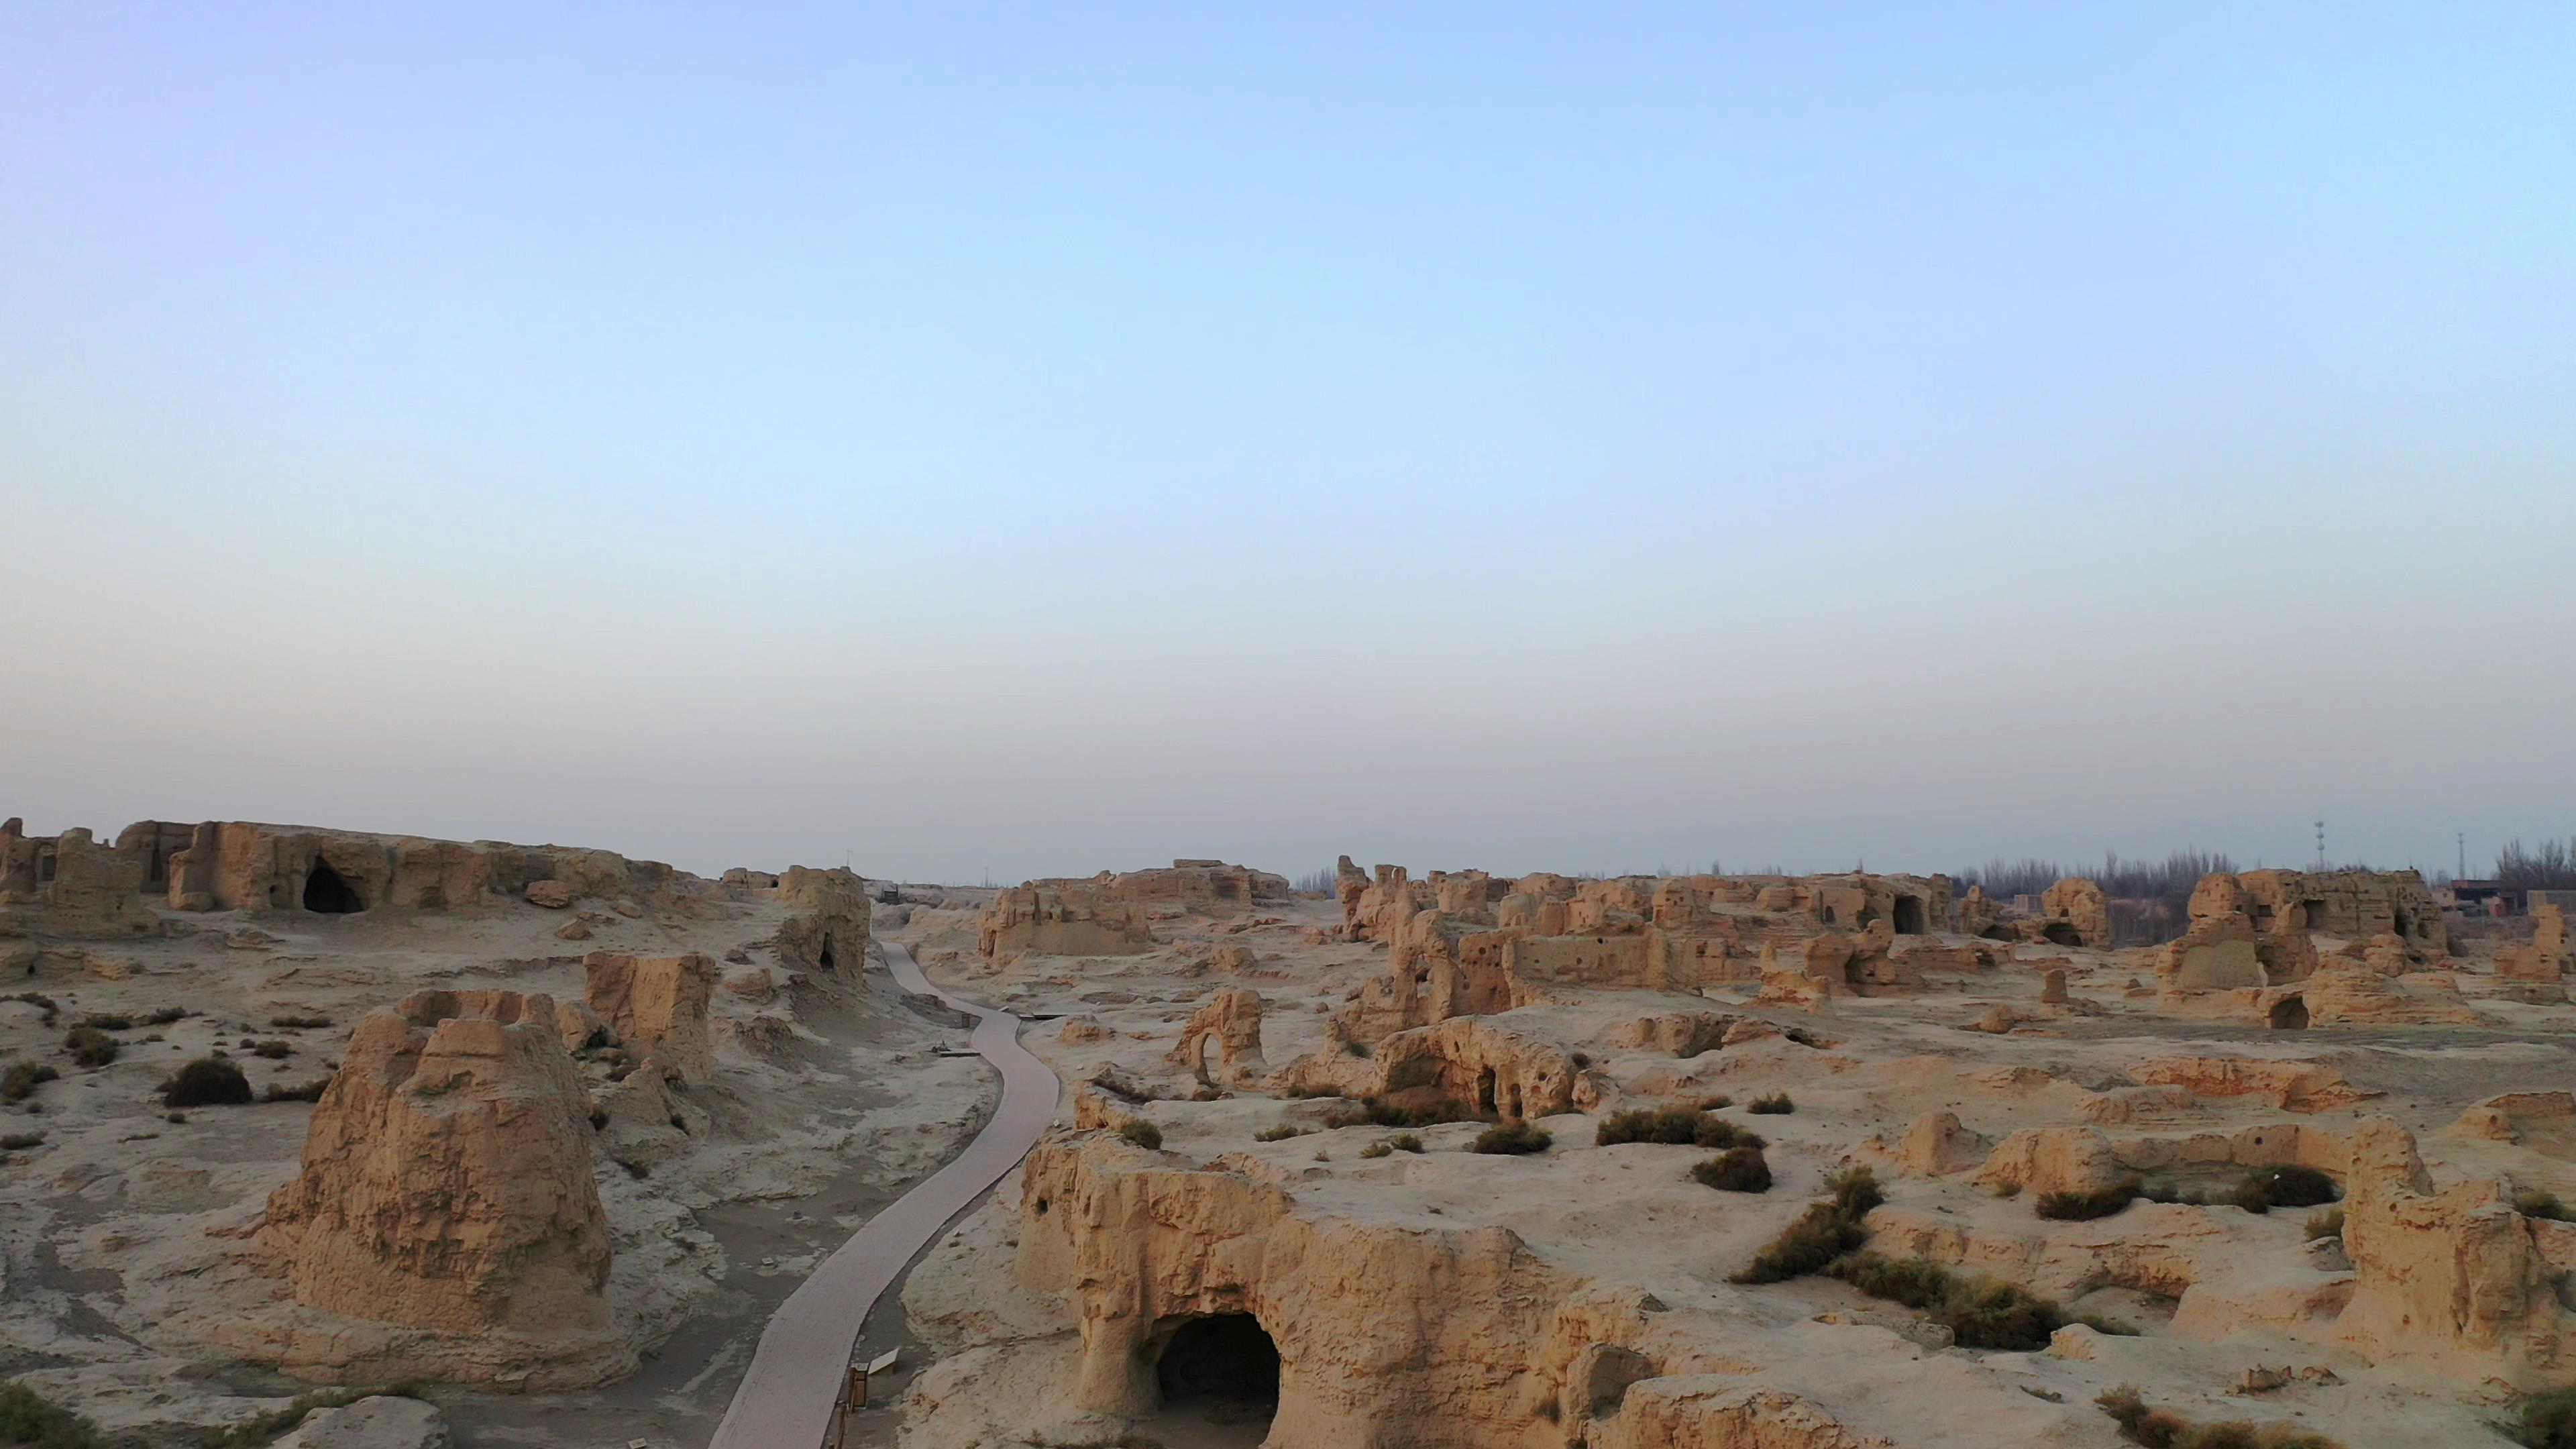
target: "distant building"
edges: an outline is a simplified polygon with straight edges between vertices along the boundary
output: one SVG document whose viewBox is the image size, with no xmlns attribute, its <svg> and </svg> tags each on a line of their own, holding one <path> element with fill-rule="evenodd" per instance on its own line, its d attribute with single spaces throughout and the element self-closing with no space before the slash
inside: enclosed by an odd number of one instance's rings
<svg viewBox="0 0 2576 1449">
<path fill-rule="evenodd" d="M 2462 879 L 2454 881 L 2442 895 L 2444 905 L 2472 913 L 2500 916 L 2518 916 L 2527 913 L 2529 890 L 2492 879 Z"/>
</svg>

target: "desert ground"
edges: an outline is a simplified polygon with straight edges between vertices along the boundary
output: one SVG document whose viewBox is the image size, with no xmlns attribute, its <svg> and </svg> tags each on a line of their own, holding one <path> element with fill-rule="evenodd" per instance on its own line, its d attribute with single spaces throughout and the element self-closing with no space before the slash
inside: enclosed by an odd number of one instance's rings
<svg viewBox="0 0 2576 1449">
<path fill-rule="evenodd" d="M 1065 1086 L 1057 1119 L 1017 1169 L 930 1248 L 857 1345 L 904 1356 L 846 1428 L 849 1445 L 1861 1449 L 1865 1446 L 2504 1446 L 2519 1417 L 2576 1382 L 2576 1103 L 2560 915 L 2470 927 L 2409 872 L 2210 875 L 2174 941 L 2117 947 L 2101 890 L 2083 879 L 2003 902 L 1932 875 L 1503 877 L 1341 864 L 1327 893 L 1215 860 L 984 890 L 888 886 L 845 871 L 732 871 L 713 881 L 604 853 L 251 825 L 146 825 L 105 842 L 0 831 L 0 1064 L 24 1087 L 0 1112 L 0 1375 L 95 1424 L 107 1443 L 395 1446 L 707 1444 L 769 1314 L 834 1245 L 977 1134 L 996 1096 L 954 1013 L 894 985 L 876 941 L 903 941 L 944 991 L 1013 1012 Z M 240 1069 L 252 1101 L 171 1102 L 195 1063 Z"/>
</svg>

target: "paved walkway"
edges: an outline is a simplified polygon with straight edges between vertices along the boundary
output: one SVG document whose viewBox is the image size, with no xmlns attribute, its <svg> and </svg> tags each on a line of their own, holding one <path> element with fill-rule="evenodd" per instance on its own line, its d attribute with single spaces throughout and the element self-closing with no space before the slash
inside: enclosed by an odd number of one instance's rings
<svg viewBox="0 0 2576 1449">
<path fill-rule="evenodd" d="M 931 995 L 977 1018 L 970 1042 L 1003 1076 L 1003 1097 L 991 1121 L 957 1158 L 869 1220 L 792 1294 L 771 1319 L 709 1449 L 797 1449 L 824 1445 L 846 1378 L 851 1353 L 869 1312 L 919 1250 L 1026 1155 L 1055 1113 L 1059 1082 L 1053 1070 L 1018 1043 L 1019 1018 L 948 995 L 930 983 L 904 945 L 881 941 L 893 978 L 908 990 Z"/>
</svg>

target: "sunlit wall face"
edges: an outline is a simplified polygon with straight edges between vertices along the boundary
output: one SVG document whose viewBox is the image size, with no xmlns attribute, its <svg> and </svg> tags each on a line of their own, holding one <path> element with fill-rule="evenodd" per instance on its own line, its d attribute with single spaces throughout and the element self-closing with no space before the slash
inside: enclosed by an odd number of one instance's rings
<svg viewBox="0 0 2576 1449">
<path fill-rule="evenodd" d="M 697 868 L 843 859 L 878 873 L 975 881 L 1214 854 L 1302 872 L 1334 855 L 1504 869 L 1955 867 L 1990 855 L 2207 848 L 2300 864 L 2323 813 L 2334 855 L 2429 866 L 2576 825 L 2576 208 L 2576 21 L 2564 10 L 2163 7 L 2153 14 L 1572 12 L 1553 6 L 966 17 L 820 6 L 759 18 L 425 6 L 407 15 L 59 4 L 0 10 L 0 808 L 39 829 L 218 816 L 607 845 Z"/>
</svg>

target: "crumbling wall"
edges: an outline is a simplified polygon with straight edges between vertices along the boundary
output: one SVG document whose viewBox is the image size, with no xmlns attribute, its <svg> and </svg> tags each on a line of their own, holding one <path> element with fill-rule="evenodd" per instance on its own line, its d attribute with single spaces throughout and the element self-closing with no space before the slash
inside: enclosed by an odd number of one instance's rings
<svg viewBox="0 0 2576 1449">
<path fill-rule="evenodd" d="M 1134 955 L 1156 948 L 1143 908 L 1109 896 L 1097 882 L 1034 881 L 1000 891 L 977 919 L 979 950 L 987 959 L 1026 953 L 1079 956 Z"/>
</svg>

